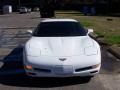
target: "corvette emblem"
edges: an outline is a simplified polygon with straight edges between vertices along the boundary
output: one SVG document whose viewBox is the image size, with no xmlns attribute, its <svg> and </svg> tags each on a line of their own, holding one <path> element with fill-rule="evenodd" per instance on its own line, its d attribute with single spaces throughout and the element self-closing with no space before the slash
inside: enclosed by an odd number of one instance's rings
<svg viewBox="0 0 120 90">
<path fill-rule="evenodd" d="M 68 59 L 66 58 L 59 58 L 60 61 L 64 61 Z"/>
</svg>

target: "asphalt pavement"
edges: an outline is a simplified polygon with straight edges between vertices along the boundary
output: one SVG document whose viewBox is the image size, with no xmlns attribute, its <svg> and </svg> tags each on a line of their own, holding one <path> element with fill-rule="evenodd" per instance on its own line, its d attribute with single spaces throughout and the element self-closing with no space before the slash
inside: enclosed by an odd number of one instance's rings
<svg viewBox="0 0 120 90">
<path fill-rule="evenodd" d="M 106 46 L 101 46 L 102 54 L 102 65 L 101 69 L 100 74 L 92 78 L 91 81 L 89 81 L 85 78 L 76 77 L 72 78 L 35 78 L 27 77 L 25 74 L 22 63 L 23 59 L 22 60 L 23 55 L 22 54 L 23 50 L 23 46 L 27 40 L 31 37 L 26 31 L 30 29 L 32 29 L 32 31 L 35 27 L 41 20 L 39 13 L 31 12 L 33 13 L 24 14 L 20 14 L 16 13 L 4 15 L 0 15 L 0 90 L 45 90 L 120 90 L 120 67 L 120 63 L 117 59 L 117 58 L 112 55 L 106 50 Z"/>
</svg>

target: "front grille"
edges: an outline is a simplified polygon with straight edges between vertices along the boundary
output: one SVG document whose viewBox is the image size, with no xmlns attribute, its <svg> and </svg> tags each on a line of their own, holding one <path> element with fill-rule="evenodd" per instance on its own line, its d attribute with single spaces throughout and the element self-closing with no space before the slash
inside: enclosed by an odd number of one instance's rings
<svg viewBox="0 0 120 90">
<path fill-rule="evenodd" d="M 35 68 L 33 69 L 40 72 L 49 73 L 52 71 L 48 69 L 45 69 Z"/>
<path fill-rule="evenodd" d="M 92 66 L 88 67 L 75 69 L 75 72 L 78 72 L 88 70 L 92 69 Z"/>
</svg>

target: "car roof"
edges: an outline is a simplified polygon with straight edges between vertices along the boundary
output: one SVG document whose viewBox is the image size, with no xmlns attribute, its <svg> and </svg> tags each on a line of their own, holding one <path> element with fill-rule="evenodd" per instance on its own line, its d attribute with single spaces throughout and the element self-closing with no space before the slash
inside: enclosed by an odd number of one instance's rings
<svg viewBox="0 0 120 90">
<path fill-rule="evenodd" d="M 41 22 L 79 22 L 77 20 L 71 19 L 46 19 Z"/>
</svg>

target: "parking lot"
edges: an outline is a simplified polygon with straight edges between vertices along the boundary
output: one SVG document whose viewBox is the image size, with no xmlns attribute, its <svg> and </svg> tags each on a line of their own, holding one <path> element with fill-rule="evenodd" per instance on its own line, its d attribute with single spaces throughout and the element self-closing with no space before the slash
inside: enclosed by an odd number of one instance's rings
<svg viewBox="0 0 120 90">
<path fill-rule="evenodd" d="M 22 55 L 23 47 L 25 43 L 30 37 L 30 36 L 26 31 L 30 29 L 34 29 L 37 24 L 42 20 L 37 12 L 31 12 L 33 13 L 21 14 L 16 13 L 4 15 L 0 15 L 0 90 L 4 89 L 5 90 L 38 90 L 36 89 L 43 90 L 120 90 L 120 65 L 120 61 L 108 52 L 107 52 L 106 48 L 108 47 L 104 46 L 101 46 L 102 54 L 102 67 L 99 75 L 98 75 L 91 79 L 91 81 L 87 82 L 88 81 L 84 78 L 77 78 L 79 77 L 73 78 L 29 78 L 24 75 L 24 72 L 22 64 Z"/>
</svg>

